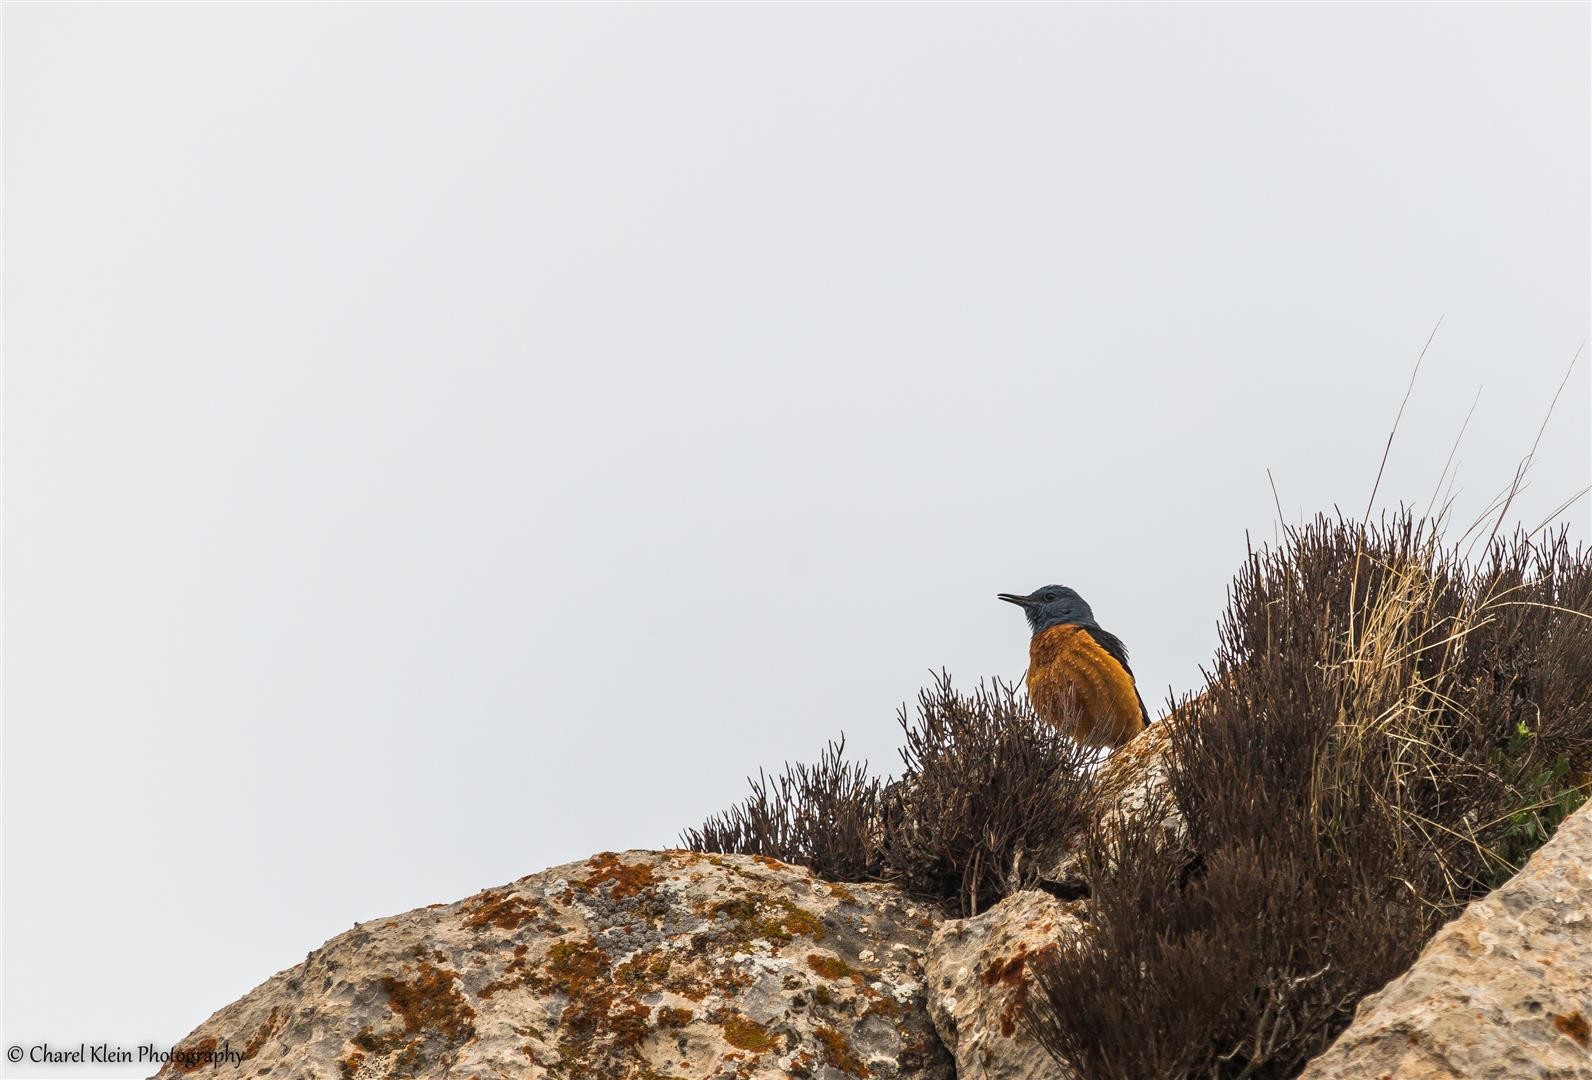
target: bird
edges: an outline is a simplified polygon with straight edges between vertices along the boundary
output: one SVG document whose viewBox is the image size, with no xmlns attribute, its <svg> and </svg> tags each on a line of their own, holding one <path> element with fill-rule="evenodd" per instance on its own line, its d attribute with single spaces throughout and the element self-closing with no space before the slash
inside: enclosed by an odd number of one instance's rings
<svg viewBox="0 0 1592 1080">
<path fill-rule="evenodd" d="M 1048 584 L 1026 595 L 999 593 L 996 598 L 1023 608 L 1032 632 L 1026 682 L 1031 703 L 1039 717 L 1079 742 L 1092 747 L 1119 747 L 1140 733 L 1151 722 L 1129 665 L 1127 650 L 1119 638 L 1100 627 L 1089 604 L 1072 588 Z"/>
</svg>

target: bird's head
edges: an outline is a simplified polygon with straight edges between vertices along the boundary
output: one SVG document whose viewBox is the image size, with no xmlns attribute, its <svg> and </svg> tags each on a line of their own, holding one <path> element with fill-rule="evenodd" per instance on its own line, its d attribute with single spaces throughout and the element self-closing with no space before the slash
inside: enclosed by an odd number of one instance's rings
<svg viewBox="0 0 1592 1080">
<path fill-rule="evenodd" d="M 1065 586 L 1047 585 L 1027 595 L 998 594 L 998 599 L 1018 605 L 1023 609 L 1034 634 L 1052 626 L 1063 625 L 1096 626 L 1092 609 L 1075 590 Z"/>
</svg>

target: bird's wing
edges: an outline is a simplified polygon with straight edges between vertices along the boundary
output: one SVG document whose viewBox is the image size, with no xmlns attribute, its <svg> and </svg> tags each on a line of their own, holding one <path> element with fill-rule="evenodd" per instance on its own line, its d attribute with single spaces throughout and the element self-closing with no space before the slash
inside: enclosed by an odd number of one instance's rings
<svg viewBox="0 0 1592 1080">
<path fill-rule="evenodd" d="M 1114 635 L 1096 626 L 1082 627 L 1094 641 L 1100 647 L 1118 663 L 1131 678 L 1133 674 L 1129 665 L 1127 651 L 1122 641 Z M 1148 725 L 1151 719 L 1141 697 L 1138 693 L 1135 679 L 1135 693 L 1141 712 L 1143 724 Z"/>
</svg>

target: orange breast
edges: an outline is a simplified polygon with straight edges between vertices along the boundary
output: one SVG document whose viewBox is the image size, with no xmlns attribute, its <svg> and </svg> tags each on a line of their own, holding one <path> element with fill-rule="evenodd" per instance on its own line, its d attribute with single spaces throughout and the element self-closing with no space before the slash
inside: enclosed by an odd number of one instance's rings
<svg viewBox="0 0 1592 1080">
<path fill-rule="evenodd" d="M 1048 628 L 1032 638 L 1026 683 L 1036 714 L 1080 742 L 1095 746 L 1119 746 L 1144 728 L 1141 709 L 1132 676 L 1082 628 L 1064 625 Z"/>
</svg>

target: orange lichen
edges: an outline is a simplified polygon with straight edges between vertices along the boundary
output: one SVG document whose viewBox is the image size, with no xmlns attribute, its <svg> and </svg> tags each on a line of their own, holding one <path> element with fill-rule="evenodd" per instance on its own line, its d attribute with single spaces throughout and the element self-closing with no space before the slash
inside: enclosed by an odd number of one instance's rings
<svg viewBox="0 0 1592 1080">
<path fill-rule="evenodd" d="M 616 968 L 614 975 L 616 981 L 626 984 L 645 984 L 656 987 L 664 986 L 674 963 L 674 957 L 666 950 L 656 949 L 639 952 Z"/>
<path fill-rule="evenodd" d="M 806 936 L 820 941 L 827 932 L 817 916 L 782 897 L 752 895 L 717 902 L 709 906 L 709 914 L 715 916 L 723 915 L 736 927 L 735 937 L 743 941 L 763 939 L 780 944 L 788 943 L 794 936 Z"/>
<path fill-rule="evenodd" d="M 489 999 L 497 993 L 524 985 L 524 981 L 520 978 L 508 977 L 506 976 L 484 984 L 476 993 L 480 999 Z"/>
<path fill-rule="evenodd" d="M 723 1013 L 716 1017 L 716 1021 L 723 1030 L 726 1041 L 738 1048 L 759 1054 L 764 1053 L 779 1046 L 780 1040 L 761 1025 L 743 1015 L 731 1013 Z"/>
<path fill-rule="evenodd" d="M 639 951 L 614 969 L 614 981 L 633 993 L 645 993 L 651 991 L 668 991 L 695 1001 L 702 1001 L 712 991 L 730 994 L 751 982 L 751 976 L 738 969 L 714 971 L 705 965 L 696 963 L 668 949 L 657 948 Z"/>
<path fill-rule="evenodd" d="M 682 1028 L 689 1024 L 696 1014 L 690 1009 L 665 1006 L 659 1009 L 657 1017 L 657 1025 L 662 1028 Z"/>
<path fill-rule="evenodd" d="M 400 1017 L 407 1034 L 436 1033 L 452 1046 L 475 1037 L 474 1011 L 454 984 L 459 973 L 422 961 L 408 980 L 390 976 L 382 978 L 380 985 L 387 995 L 389 1008 Z"/>
<path fill-rule="evenodd" d="M 609 957 L 590 940 L 576 940 L 556 942 L 550 949 L 541 971 L 528 974 L 526 983 L 541 991 L 561 993 L 569 1000 L 559 1017 L 559 1060 L 573 1069 L 575 1075 L 605 1075 L 612 1068 L 600 1068 L 628 1058 L 635 1061 L 635 1047 L 651 1033 L 651 1009 L 616 980 Z"/>
<path fill-rule="evenodd" d="M 825 1059 L 828 1064 L 839 1071 L 861 1078 L 870 1077 L 870 1072 L 839 1032 L 827 1026 L 816 1027 L 814 1034 L 823 1046 Z"/>
<path fill-rule="evenodd" d="M 515 947 L 512 954 L 512 957 L 505 968 L 505 972 L 513 972 L 523 969 L 525 965 L 525 957 L 529 947 L 524 944 L 520 944 Z"/>
<path fill-rule="evenodd" d="M 863 981 L 863 975 L 838 957 L 829 954 L 813 953 L 806 956 L 806 963 L 814 972 L 826 979 L 835 980 L 847 978 L 859 983 Z"/>
<path fill-rule="evenodd" d="M 528 946 L 522 943 L 515 946 L 512 952 L 512 957 L 505 967 L 501 977 L 486 984 L 476 992 L 480 998 L 489 998 L 500 991 L 528 984 L 531 978 L 525 970 Z"/>
<path fill-rule="evenodd" d="M 862 1014 L 864 1018 L 875 1016 L 881 1016 L 892 1019 L 900 1018 L 903 1010 L 899 1003 L 892 997 L 882 994 L 873 997 Z"/>
<path fill-rule="evenodd" d="M 611 882 L 609 897 L 615 900 L 626 899 L 640 894 L 656 885 L 656 878 L 650 867 L 642 863 L 625 864 L 612 852 L 603 852 L 589 859 L 586 865 L 593 869 L 593 873 L 574 884 L 588 890 Z"/>
<path fill-rule="evenodd" d="M 266 1020 L 251 1036 L 243 1049 L 243 1060 L 249 1060 L 256 1056 L 266 1043 L 285 1023 L 286 1015 L 279 1007 L 273 1006 Z"/>
<path fill-rule="evenodd" d="M 1556 1029 L 1570 1038 L 1583 1048 L 1588 1048 L 1592 1043 L 1592 1027 L 1585 1016 L 1578 1010 L 1567 1016 L 1554 1014 L 1554 1025 Z"/>
<path fill-rule="evenodd" d="M 389 1034 L 378 1037 L 370 1025 L 365 1025 L 350 1041 L 366 1052 L 380 1054 L 389 1052 L 394 1047 L 403 1041 L 401 1034 Z"/>
<path fill-rule="evenodd" d="M 1028 999 L 1029 985 L 1025 972 L 1028 962 L 1036 956 L 1055 951 L 1056 946 L 1052 944 L 1031 952 L 1025 947 L 1020 948 L 1016 954 L 1004 960 L 998 960 L 981 973 L 980 980 L 986 988 L 1001 985 L 1008 988 L 1007 998 L 999 1018 L 999 1030 L 1004 1037 L 1012 1037 L 1017 1030 L 1017 1020 Z"/>
<path fill-rule="evenodd" d="M 506 931 L 515 930 L 536 918 L 538 913 L 534 904 L 521 895 L 499 890 L 487 890 L 466 901 L 464 926 L 473 929 L 480 929 L 490 925 Z"/>
<path fill-rule="evenodd" d="M 213 1067 L 214 1063 L 211 1057 L 217 1048 L 218 1042 L 214 1036 L 208 1036 L 189 1047 L 184 1048 L 180 1059 L 176 1053 L 172 1054 L 171 1064 L 178 1072 L 185 1075 L 205 1067 Z"/>
<path fill-rule="evenodd" d="M 551 978 L 551 988 L 563 992 L 574 1001 L 586 1000 L 595 990 L 603 989 L 609 982 L 610 962 L 604 952 L 588 941 L 558 941 L 548 950 L 546 970 Z"/>
<path fill-rule="evenodd" d="M 986 988 L 999 984 L 1014 986 L 1021 982 L 1028 956 L 1027 949 L 1020 949 L 1018 953 L 1004 960 L 996 960 L 980 974 L 980 981 Z"/>
<path fill-rule="evenodd" d="M 369 1055 L 386 1056 L 398 1053 L 385 1067 L 393 1075 L 413 1074 L 422 1068 L 426 1051 L 440 1040 L 444 1055 L 461 1044 L 475 1038 L 474 1011 L 454 984 L 459 974 L 422 960 L 414 968 L 405 970 L 403 977 L 386 976 L 378 984 L 387 996 L 387 1005 L 401 1023 L 399 1027 L 378 1035 L 370 1025 L 365 1026 L 350 1040 L 361 1052 L 351 1054 L 339 1064 L 344 1076 L 352 1077 Z"/>
</svg>

